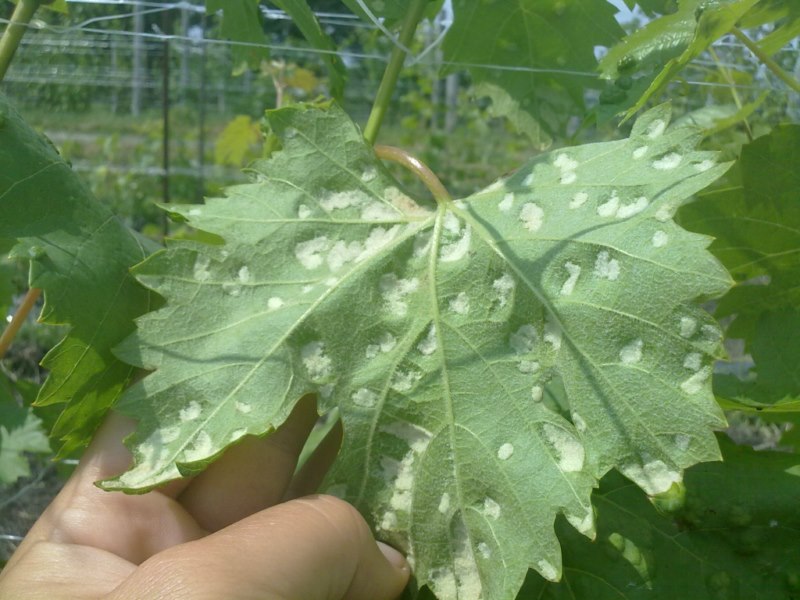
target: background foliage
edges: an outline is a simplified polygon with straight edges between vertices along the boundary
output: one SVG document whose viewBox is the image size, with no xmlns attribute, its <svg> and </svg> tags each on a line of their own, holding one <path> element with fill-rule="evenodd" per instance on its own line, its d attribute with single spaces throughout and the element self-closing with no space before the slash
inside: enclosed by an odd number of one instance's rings
<svg viewBox="0 0 800 600">
<path fill-rule="evenodd" d="M 558 548 L 528 549 L 531 538 L 501 535 L 510 568 L 490 563 L 476 534 L 481 528 L 461 503 L 435 552 L 421 545 L 404 523 L 396 530 L 376 508 L 422 451 L 407 430 L 381 448 L 398 461 L 396 476 L 357 502 L 382 537 L 406 548 L 410 539 L 423 554 L 418 581 L 447 598 L 513 598 L 528 565 L 532 568 L 519 597 L 732 598 L 795 598 L 799 592 L 797 516 L 790 499 L 797 497 L 798 316 L 800 225 L 798 174 L 800 88 L 795 81 L 800 15 L 795 2 L 776 0 L 696 0 L 629 2 L 634 17 L 619 24 L 612 4 L 575 0 L 431 3 L 411 50 L 380 138 L 414 151 L 441 176 L 455 197 L 467 197 L 504 175 L 518 182 L 532 165 L 552 163 L 569 180 L 569 163 L 544 150 L 626 137 L 639 110 L 670 99 L 675 120 L 668 141 L 692 126 L 701 151 L 714 151 L 734 165 L 674 215 L 687 230 L 715 237 L 709 249 L 733 276 L 733 289 L 704 307 L 723 323 L 727 354 L 714 364 L 713 395 L 735 421 L 748 414 L 748 428 L 777 430 L 779 452 L 756 452 L 720 439 L 725 462 L 701 464 L 687 469 L 684 488 L 652 486 L 653 474 L 631 469 L 613 452 L 606 467 L 597 469 L 595 449 L 571 409 L 577 400 L 547 388 L 564 423 L 586 446 L 589 459 L 579 477 L 600 476 L 617 465 L 638 487 L 612 471 L 592 494 L 594 528 L 582 527 L 571 512 L 555 521 L 564 572 L 558 583 Z M 352 56 L 398 52 L 397 32 L 409 3 L 344 2 L 363 25 L 339 29 L 324 22 L 328 11 L 343 12 L 339 3 L 275 2 L 296 24 L 262 14 L 255 0 L 207 5 L 208 10 L 224 9 L 220 21 L 197 14 L 186 21 L 169 12 L 145 18 L 164 31 L 190 31 L 257 44 L 203 57 L 203 68 L 221 80 L 234 70 L 249 87 L 245 97 L 223 89 L 215 97 L 219 111 L 199 131 L 187 126 L 188 116 L 209 111 L 207 89 L 182 87 L 182 51 L 148 55 L 149 66 L 173 67 L 165 79 L 180 91 L 180 106 L 133 120 L 101 115 L 103 106 L 122 113 L 132 88 L 43 83 L 13 83 L 34 65 L 75 73 L 98 68 L 104 58 L 96 53 L 73 60 L 61 45 L 39 53 L 21 52 L 5 88 L 32 122 L 44 124 L 58 142 L 61 154 L 25 124 L 4 100 L 0 109 L 0 247 L 12 257 L 0 264 L 0 309 L 9 314 L 25 285 L 24 267 L 31 263 L 30 284 L 45 288 L 44 321 L 71 325 L 61 341 L 26 327 L 0 373 L 0 478 L 8 482 L 28 473 L 22 452 L 48 452 L 39 419 L 54 433 L 53 444 L 65 456 L 83 445 L 133 373 L 129 364 L 155 366 L 151 349 L 132 338 L 118 346 L 134 328 L 133 318 L 161 305 L 163 300 L 140 285 L 156 288 L 168 305 L 146 319 L 189 318 L 169 273 L 197 274 L 197 260 L 231 261 L 218 253 L 234 251 L 256 273 L 248 254 L 262 241 L 203 222 L 196 206 L 173 207 L 177 225 L 167 223 L 154 201 L 193 202 L 220 189 L 206 181 L 202 165 L 241 166 L 264 153 L 251 171 L 256 187 L 292 169 L 279 163 L 293 152 L 285 130 L 303 131 L 303 124 L 281 121 L 313 108 L 292 112 L 291 104 L 322 94 L 337 97 L 354 120 L 364 121 L 384 63 Z M 81 159 L 100 149 L 108 162 L 128 154 L 167 180 L 97 167 L 85 184 L 61 157 Z M 49 29 L 109 16 L 108 8 L 80 6 L 68 16 L 40 13 Z M 416 199 L 426 197 L 422 187 L 404 172 L 374 164 L 384 190 L 392 180 Z M 158 377 L 153 375 L 129 393 L 122 405 L 142 419 Z M 172 462 L 173 475 L 199 468 L 227 441 L 207 448 L 194 436 L 195 459 Z M 49 372 L 37 404 L 67 403 L 65 411 L 29 407 L 41 375 L 36 365 L 42 349 L 53 348 L 43 364 Z M 178 390 L 171 413 L 143 418 L 163 425 L 195 408 Z M 117 130 L 106 139 L 78 140 L 79 128 L 104 120 Z M 223 208 L 252 198 L 251 187 L 239 187 L 206 206 Z M 346 445 L 330 484 L 351 480 L 353 455 Z M 136 269 L 138 284 L 128 270 L 161 245 L 164 233 L 184 239 Z M 279 423 L 293 402 L 291 392 L 255 430 Z M 427 321 L 409 333 L 409 348 L 426 347 Z M 282 44 L 307 44 L 317 52 L 282 58 Z M 512 189 L 551 210 L 535 187 Z M 417 495 L 418 515 L 436 516 L 441 489 L 429 510 Z M 415 411 L 406 419 L 424 429 L 431 415 Z M 344 192 L 334 169 L 321 187 Z M 684 467 L 712 456 L 699 451 L 676 466 Z M 135 449 L 141 463 L 154 460 L 143 442 Z M 290 106 L 261 122 L 263 107 Z M 391 446 L 399 440 L 411 443 L 411 458 Z M 333 396 L 347 416 L 349 391 Z M 170 147 L 172 164 L 165 170 L 158 153 Z M 578 145 L 573 154 L 591 161 L 592 151 Z M 237 180 L 236 174 L 219 170 L 220 184 Z M 226 290 L 229 296 L 242 272 L 239 264 Z M 239 432 L 243 421 L 237 416 L 224 424 Z M 311 339 L 297 345 L 299 365 Z M 369 388 L 354 375 L 352 392 Z M 77 27 L 79 36 L 92 37 L 89 24 Z M 123 487 L 150 487 L 158 481 L 150 479 Z M 326 202 L 317 188 L 311 209 Z M 186 221 L 216 234 L 211 236 L 187 227 Z M 160 97 L 155 85 L 146 92 L 152 102 Z M 653 160 L 672 161 L 667 148 Z M 641 296 L 658 293 L 652 280 Z M 117 67 L 133 57 L 117 56 Z M 368 164 L 350 165 L 359 174 Z"/>
</svg>

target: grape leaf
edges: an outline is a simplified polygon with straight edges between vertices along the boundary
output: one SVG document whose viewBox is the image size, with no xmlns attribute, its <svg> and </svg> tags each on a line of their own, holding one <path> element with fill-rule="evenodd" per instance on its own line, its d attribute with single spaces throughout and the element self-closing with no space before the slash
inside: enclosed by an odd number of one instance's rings
<svg viewBox="0 0 800 600">
<path fill-rule="evenodd" d="M 503 3 L 453 0 L 455 18 L 443 44 L 444 60 L 471 65 L 467 68 L 475 82 L 487 82 L 501 87 L 552 134 L 561 130 L 572 111 L 583 107 L 584 87 L 593 80 L 584 74 L 594 72 L 597 66 L 594 51 L 595 46 L 610 46 L 618 42 L 625 33 L 614 18 L 616 9 L 606 1 L 582 0 L 567 2 L 560 0 L 515 0 Z"/>
<path fill-rule="evenodd" d="M 306 0 L 273 0 L 273 3 L 288 14 L 306 39 L 315 48 L 326 52 L 321 56 L 329 71 L 331 96 L 340 101 L 343 97 L 346 74 L 344 63 L 335 51 L 336 47 L 332 40 L 323 30 L 314 13 L 309 6 Z"/>
<path fill-rule="evenodd" d="M 243 68 L 257 68 L 262 60 L 267 60 L 270 55 L 269 50 L 266 46 L 267 40 L 261 24 L 261 15 L 259 9 L 259 0 L 206 0 L 206 9 L 210 14 L 222 10 L 221 37 L 235 42 L 231 47 L 234 64 L 234 72 L 238 72 Z"/>
<path fill-rule="evenodd" d="M 61 452 L 66 453 L 87 443 L 104 415 L 126 384 L 133 369 L 112 356 L 111 349 L 134 329 L 133 317 L 153 308 L 151 294 L 136 283 L 128 272 L 128 268 L 146 256 L 151 246 L 128 229 L 104 206 L 97 202 L 48 141 L 28 127 L 4 97 L 0 97 L 0 191 L 0 236 L 20 239 L 14 255 L 31 261 L 30 286 L 44 289 L 45 304 L 39 320 L 53 324 L 69 323 L 72 327 L 67 337 L 48 353 L 43 362 L 50 372 L 37 401 L 42 405 L 63 402 L 68 403 L 51 434 L 65 441 Z"/>
<path fill-rule="evenodd" d="M 695 129 L 667 129 L 670 108 L 662 106 L 639 119 L 630 139 L 579 147 L 540 156 L 510 177 L 466 199 L 426 209 L 402 193 L 340 108 L 297 105 L 267 113 L 271 129 L 282 138 L 283 150 L 254 165 L 255 183 L 229 189 L 227 198 L 210 199 L 205 206 L 169 206 L 195 226 L 225 239 L 221 247 L 176 240 L 134 269 L 138 280 L 166 298 L 166 307 L 138 319 L 138 331 L 117 349 L 119 357 L 154 372 L 127 390 L 117 407 L 140 421 L 130 442 L 136 463 L 131 470 L 103 486 L 139 493 L 181 476 L 199 472 L 227 446 L 248 434 L 261 435 L 280 425 L 302 394 L 317 392 L 325 409 L 340 408 L 346 440 L 326 487 L 357 505 L 382 537 L 402 548 L 415 564 L 419 584 L 431 584 L 440 598 L 514 598 L 529 566 L 556 580 L 562 568 L 552 522 L 560 512 L 586 536 L 594 533 L 590 493 L 598 477 L 616 465 L 651 495 L 661 492 L 680 479 L 683 467 L 720 457 L 711 429 L 725 423 L 710 391 L 711 363 L 720 335 L 712 319 L 691 301 L 725 292 L 730 282 L 725 270 L 705 249 L 709 239 L 681 230 L 670 220 L 675 208 L 726 170 L 711 153 L 695 151 Z"/>
<path fill-rule="evenodd" d="M 249 115 L 238 115 L 230 121 L 216 139 L 214 153 L 215 163 L 219 165 L 228 165 L 236 167 L 241 167 L 248 162 L 247 157 L 253 154 L 252 148 L 262 139 L 259 126 Z"/>
<path fill-rule="evenodd" d="M 732 30 L 740 19 L 749 18 L 752 23 L 768 21 L 784 16 L 785 11 L 772 11 L 768 15 L 760 13 L 759 0 L 680 0 L 676 12 L 652 20 L 627 36 L 601 59 L 600 66 L 602 77 L 609 79 L 635 78 L 635 85 L 648 84 L 644 92 L 626 99 L 629 107 L 625 113 L 626 119 L 642 108 L 648 100 L 658 93 L 692 60 L 701 54 L 715 41 Z M 756 19 L 756 13 L 760 14 L 760 19 Z"/>
<path fill-rule="evenodd" d="M 720 437 L 725 462 L 698 465 L 686 471 L 686 505 L 674 514 L 660 514 L 642 493 L 616 474 L 608 474 L 593 497 L 598 515 L 597 543 L 590 543 L 561 522 L 558 529 L 564 552 L 564 580 L 556 585 L 531 574 L 519 598 L 619 600 L 651 600 L 745 598 L 757 600 L 792 600 L 796 597 L 800 583 L 800 542 L 796 533 L 800 523 L 796 500 L 800 495 L 800 479 L 790 471 L 798 466 L 798 458 L 787 453 L 757 452 L 747 447 L 739 447 Z"/>
<path fill-rule="evenodd" d="M 800 302 L 800 210 L 797 191 L 800 187 L 800 175 L 796 167 L 800 160 L 800 125 L 777 126 L 771 133 L 745 145 L 728 185 L 703 194 L 699 201 L 683 208 L 679 219 L 687 228 L 714 236 L 715 240 L 709 248 L 728 268 L 739 284 L 719 301 L 716 312 L 719 316 L 738 315 L 728 331 L 730 337 L 744 338 L 747 350 L 756 359 L 755 372 L 765 371 L 765 377 L 755 381 L 737 382 L 733 376 L 720 375 L 716 378 L 725 385 L 723 394 L 749 398 L 761 403 L 773 403 L 785 397 L 800 395 L 800 387 L 793 373 L 797 366 L 787 369 L 782 365 L 796 353 L 796 340 L 789 325 L 796 322 L 796 308 Z M 781 333 L 781 318 L 786 320 Z"/>
<path fill-rule="evenodd" d="M 20 412 L 24 413 L 24 420 L 20 425 L 8 427 L 5 417 L 0 425 L 0 484 L 11 484 L 21 477 L 30 477 L 30 467 L 25 453 L 49 453 L 50 449 L 47 437 L 41 426 L 41 421 L 33 413 L 31 409 L 25 409 L 19 408 Z"/>
</svg>

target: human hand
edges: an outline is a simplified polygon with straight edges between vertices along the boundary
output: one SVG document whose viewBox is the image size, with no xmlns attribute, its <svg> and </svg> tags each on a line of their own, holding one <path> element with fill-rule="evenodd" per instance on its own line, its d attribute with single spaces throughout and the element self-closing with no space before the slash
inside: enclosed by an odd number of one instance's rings
<svg viewBox="0 0 800 600">
<path fill-rule="evenodd" d="M 95 481 L 115 476 L 130 466 L 130 454 L 120 441 L 134 428 L 130 420 L 112 413 L 87 450 L 74 474 L 30 531 L 0 575 L 0 600 L 48 599 L 165 600 L 252 600 L 391 600 L 400 595 L 409 577 L 409 565 L 396 550 L 374 541 L 367 524 L 351 505 L 330 496 L 302 496 L 315 490 L 334 458 L 342 434 L 338 429 L 326 439 L 298 475 L 293 477 L 297 458 L 317 418 L 313 398 L 303 398 L 285 424 L 267 438 L 249 438 L 233 447 L 198 477 L 174 482 L 162 489 L 140 496 L 105 492 L 92 485 Z"/>
</svg>

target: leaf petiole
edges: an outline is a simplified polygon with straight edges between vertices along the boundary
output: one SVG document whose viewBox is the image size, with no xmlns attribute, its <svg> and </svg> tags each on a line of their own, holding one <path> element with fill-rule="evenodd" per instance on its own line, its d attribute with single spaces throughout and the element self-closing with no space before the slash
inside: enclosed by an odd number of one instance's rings
<svg viewBox="0 0 800 600">
<path fill-rule="evenodd" d="M 373 148 L 378 158 L 399 164 L 415 174 L 418 179 L 425 185 L 439 204 L 449 202 L 453 199 L 440 180 L 433 172 L 430 168 L 417 158 L 404 150 L 396 147 L 384 145 L 377 145 Z"/>
<path fill-rule="evenodd" d="M 737 27 L 733 27 L 731 33 L 744 45 L 774 74 L 796 92 L 800 93 L 800 82 L 793 78 L 787 73 L 766 53 Z"/>
<path fill-rule="evenodd" d="M 8 326 L 0 337 L 0 360 L 4 357 L 14 338 L 41 294 L 41 289 L 35 288 L 30 288 L 27 293 Z"/>
</svg>

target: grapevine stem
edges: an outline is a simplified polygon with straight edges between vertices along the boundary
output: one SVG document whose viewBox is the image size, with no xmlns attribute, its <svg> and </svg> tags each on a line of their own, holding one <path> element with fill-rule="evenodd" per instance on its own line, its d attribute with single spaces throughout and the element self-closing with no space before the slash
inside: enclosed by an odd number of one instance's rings
<svg viewBox="0 0 800 600">
<path fill-rule="evenodd" d="M 793 90 L 800 93 L 800 83 L 783 70 L 776 62 L 755 43 L 749 38 L 737 27 L 733 27 L 731 31 L 733 35 L 755 55 L 764 65 Z"/>
<path fill-rule="evenodd" d="M 395 147 L 383 145 L 376 145 L 374 148 L 376 154 L 380 159 L 398 163 L 416 175 L 428 189 L 432 194 L 437 203 L 441 203 L 450 202 L 452 199 L 449 193 L 440 180 L 433 172 L 430 168 L 417 158 L 402 149 Z"/>
<path fill-rule="evenodd" d="M 41 294 L 41 290 L 37 288 L 30 288 L 8 326 L 0 338 L 0 360 L 4 357 L 14 338 Z"/>
<path fill-rule="evenodd" d="M 5 31 L 0 39 L 0 82 L 4 79 L 9 66 L 25 32 L 31 19 L 38 8 L 41 0 L 19 0 Z"/>
<path fill-rule="evenodd" d="M 429 0 L 411 0 L 411 4 L 404 20 L 397 44 L 391 54 L 390 59 L 378 89 L 374 103 L 364 130 L 364 138 L 373 146 L 386 113 L 400 73 L 406 58 L 405 48 L 409 46 Z"/>
</svg>

